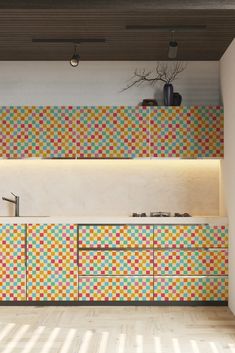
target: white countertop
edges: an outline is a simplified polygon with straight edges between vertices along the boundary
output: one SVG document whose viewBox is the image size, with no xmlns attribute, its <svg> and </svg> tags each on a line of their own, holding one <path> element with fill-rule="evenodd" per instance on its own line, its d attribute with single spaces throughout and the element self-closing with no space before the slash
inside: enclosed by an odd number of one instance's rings
<svg viewBox="0 0 235 353">
<path fill-rule="evenodd" d="M 23 217 L 0 217 L 0 224 L 200 224 L 223 225 L 227 225 L 228 221 L 227 217 L 211 216 L 205 216 L 183 217 L 116 217 L 112 216 L 108 217 L 93 217 L 65 216 L 67 217 L 60 216 L 38 217 L 28 216 Z"/>
</svg>

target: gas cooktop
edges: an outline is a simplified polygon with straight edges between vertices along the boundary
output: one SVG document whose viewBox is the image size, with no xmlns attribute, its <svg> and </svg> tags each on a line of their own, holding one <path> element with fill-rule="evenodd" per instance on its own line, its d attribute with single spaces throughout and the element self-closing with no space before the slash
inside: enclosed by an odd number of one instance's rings
<svg viewBox="0 0 235 353">
<path fill-rule="evenodd" d="M 171 214 L 171 212 L 164 212 L 159 211 L 155 212 L 150 212 L 150 214 L 145 213 L 147 212 L 138 213 L 136 212 L 132 213 L 132 217 L 190 217 L 192 216 L 188 213 L 177 213 Z"/>
</svg>

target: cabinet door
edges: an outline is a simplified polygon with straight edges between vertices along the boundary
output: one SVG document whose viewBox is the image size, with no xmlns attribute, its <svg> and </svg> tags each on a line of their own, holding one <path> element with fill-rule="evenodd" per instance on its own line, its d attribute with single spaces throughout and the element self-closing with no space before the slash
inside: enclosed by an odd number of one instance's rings
<svg viewBox="0 0 235 353">
<path fill-rule="evenodd" d="M 79 227 L 79 248 L 153 248 L 153 226 L 149 225 L 84 225 Z"/>
<path fill-rule="evenodd" d="M 153 108 L 150 121 L 150 155 L 154 157 L 167 157 L 190 158 L 223 158 L 224 149 L 223 108 L 219 106 L 193 106 L 189 107 L 167 107 Z"/>
<path fill-rule="evenodd" d="M 78 279 L 77 256 L 77 225 L 71 225 L 53 224 L 43 225 L 35 224 L 37 225 L 28 225 L 27 230 L 27 300 L 46 301 L 48 300 L 55 301 L 78 300 Z"/>
<path fill-rule="evenodd" d="M 26 300 L 26 264 L 25 243 L 26 239 L 25 226 L 23 225 L 18 225 L 2 224 L 0 227 L 0 238 L 1 236 L 0 245 L 0 301 L 19 301 Z"/>
<path fill-rule="evenodd" d="M 184 276 L 186 277 L 158 277 L 154 278 L 154 300 L 159 301 L 228 301 L 228 277 L 190 277 Z"/>
<path fill-rule="evenodd" d="M 228 248 L 228 228 L 225 226 L 218 226 L 206 225 L 200 224 L 202 225 L 154 225 L 154 247 L 157 248 L 221 248 Z"/>
<path fill-rule="evenodd" d="M 76 153 L 75 118 L 75 113 L 76 109 L 71 107 L 39 107 L 23 106 L 21 107 L 1 107 L 0 112 L 0 123 L 1 127 L 0 140 L 0 149 L 1 153 L 0 157 L 5 158 L 74 158 Z"/>
<path fill-rule="evenodd" d="M 84 107 L 77 111 L 77 158 L 124 158 L 145 157 L 149 157 L 149 108 L 145 107 L 111 107 Z"/>
<path fill-rule="evenodd" d="M 79 277 L 79 300 L 84 301 L 148 301 L 153 300 L 153 277 L 137 277 L 131 276 L 133 277 Z"/>
</svg>

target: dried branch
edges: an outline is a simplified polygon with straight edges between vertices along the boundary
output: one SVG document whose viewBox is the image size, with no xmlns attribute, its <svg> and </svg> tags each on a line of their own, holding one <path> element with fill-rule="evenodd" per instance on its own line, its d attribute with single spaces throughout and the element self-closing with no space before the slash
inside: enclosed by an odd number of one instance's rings
<svg viewBox="0 0 235 353">
<path fill-rule="evenodd" d="M 176 79 L 177 79 L 178 75 L 186 69 L 186 64 L 183 62 L 176 61 L 178 62 L 170 63 L 172 64 L 161 62 L 157 62 L 155 69 L 150 71 L 145 72 L 147 71 L 145 69 L 139 70 L 136 69 L 133 76 L 127 81 L 127 86 L 121 90 L 121 92 L 125 91 L 134 86 L 138 87 L 144 83 L 148 83 L 152 85 L 153 86 L 160 81 L 161 82 L 165 82 L 163 83 L 168 84 L 172 82 Z"/>
</svg>

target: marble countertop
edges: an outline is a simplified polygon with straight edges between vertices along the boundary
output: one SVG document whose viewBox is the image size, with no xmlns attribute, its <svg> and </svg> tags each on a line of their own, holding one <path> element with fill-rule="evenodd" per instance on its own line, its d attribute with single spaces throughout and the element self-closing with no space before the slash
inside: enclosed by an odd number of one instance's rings
<svg viewBox="0 0 235 353">
<path fill-rule="evenodd" d="M 6 217 L 2 216 L 0 219 L 0 224 L 62 224 L 124 224 L 186 224 L 200 224 L 223 225 L 227 225 L 228 221 L 227 217 L 213 216 L 204 216 L 182 217 L 116 217 L 112 216 L 108 217 L 102 216 L 96 217 L 90 216 L 86 216 L 81 217 L 77 216 L 48 216 L 50 217 L 42 216 L 33 216 L 11 217 Z"/>
</svg>

